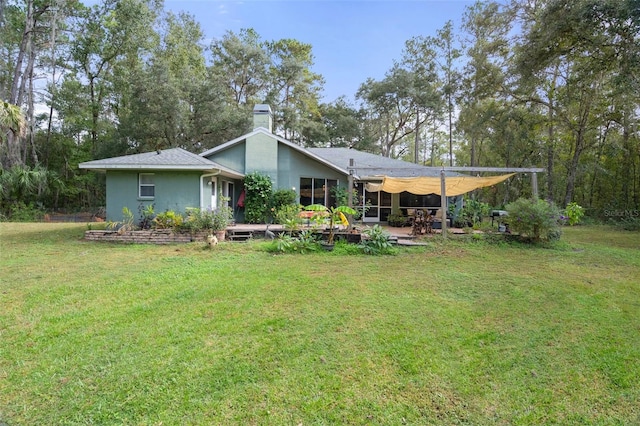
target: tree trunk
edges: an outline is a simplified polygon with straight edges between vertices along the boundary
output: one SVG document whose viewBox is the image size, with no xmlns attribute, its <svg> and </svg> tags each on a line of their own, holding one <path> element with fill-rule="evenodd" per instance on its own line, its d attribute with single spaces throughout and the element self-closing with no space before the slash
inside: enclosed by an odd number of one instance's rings
<svg viewBox="0 0 640 426">
<path fill-rule="evenodd" d="M 579 161 L 582 152 L 583 146 L 583 141 L 584 137 L 583 133 L 580 129 L 576 136 L 576 147 L 569 166 L 567 178 L 567 184 L 565 198 L 563 207 L 571 203 L 574 195 L 577 172 Z"/>
</svg>

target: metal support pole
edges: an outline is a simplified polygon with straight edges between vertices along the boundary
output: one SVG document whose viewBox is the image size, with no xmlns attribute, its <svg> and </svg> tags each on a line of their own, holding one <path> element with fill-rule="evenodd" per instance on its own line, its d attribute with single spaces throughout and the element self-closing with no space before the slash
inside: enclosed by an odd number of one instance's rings
<svg viewBox="0 0 640 426">
<path fill-rule="evenodd" d="M 531 177 L 532 191 L 532 195 L 534 199 L 537 199 L 538 197 L 538 187 L 537 174 L 536 172 L 532 172 Z"/>
<path fill-rule="evenodd" d="M 447 237 L 447 211 L 448 209 L 446 193 L 446 183 L 445 172 L 443 168 L 440 175 L 441 179 L 441 202 L 442 218 L 441 227 L 443 239 Z"/>
<path fill-rule="evenodd" d="M 349 172 L 348 179 L 348 188 L 347 192 L 348 196 L 348 206 L 353 209 L 353 199 L 354 181 L 353 176 L 354 172 L 353 168 L 354 164 L 354 160 L 352 157 L 349 161 L 348 174 Z"/>
</svg>

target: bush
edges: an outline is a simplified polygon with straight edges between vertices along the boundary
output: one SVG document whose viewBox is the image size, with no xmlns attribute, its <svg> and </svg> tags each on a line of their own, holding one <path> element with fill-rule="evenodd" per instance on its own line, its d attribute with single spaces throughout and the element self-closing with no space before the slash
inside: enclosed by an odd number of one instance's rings
<svg viewBox="0 0 640 426">
<path fill-rule="evenodd" d="M 373 227 L 365 229 L 363 232 L 364 237 L 359 244 L 359 246 L 365 254 L 375 255 L 394 254 L 395 251 L 389 240 L 390 235 L 379 225 L 374 225 Z"/>
<path fill-rule="evenodd" d="M 296 201 L 297 195 L 295 191 L 290 189 L 280 189 L 273 192 L 271 202 L 272 208 L 276 211 L 282 207 L 287 206 L 296 205 Z"/>
<path fill-rule="evenodd" d="M 233 217 L 233 213 L 232 208 L 227 205 L 223 199 L 218 208 L 214 210 L 210 209 L 189 208 L 187 211 L 187 216 L 182 226 L 192 232 L 207 231 L 221 231 L 226 229 Z"/>
<path fill-rule="evenodd" d="M 316 234 L 310 230 L 303 230 L 297 238 L 285 233 L 280 233 L 275 241 L 275 251 L 282 253 L 290 252 L 304 254 L 308 252 L 313 252 L 318 250 L 319 246 Z"/>
<path fill-rule="evenodd" d="M 573 226 L 579 223 L 584 215 L 584 210 L 581 206 L 574 202 L 567 204 L 565 211 L 565 214 L 568 220 L 569 225 Z"/>
<path fill-rule="evenodd" d="M 389 226 L 398 227 L 403 227 L 407 220 L 407 217 L 406 217 L 399 212 L 394 212 L 388 216 L 387 219 Z"/>
<path fill-rule="evenodd" d="M 269 206 L 272 196 L 272 183 L 270 177 L 257 172 L 253 172 L 245 176 L 244 182 L 245 194 L 245 221 L 248 223 L 265 223 L 267 220 Z"/>
<path fill-rule="evenodd" d="M 520 235 L 521 239 L 526 239 L 534 242 L 555 240 L 560 238 L 560 211 L 554 204 L 540 199 L 534 200 L 521 198 L 516 201 L 507 205 L 505 208 L 509 215 L 505 217 L 505 221 L 509 226 L 509 230 Z"/>
<path fill-rule="evenodd" d="M 628 231 L 640 231 L 640 217 L 634 216 L 629 216 L 623 218 L 619 220 L 610 219 L 609 224 L 621 229 Z"/>
<path fill-rule="evenodd" d="M 138 211 L 140 216 L 140 219 L 138 225 L 139 228 L 144 230 L 149 229 L 154 225 L 153 221 L 155 217 L 155 212 L 154 210 L 155 204 L 150 204 L 145 206 L 144 204 L 140 203 L 138 207 Z"/>
<path fill-rule="evenodd" d="M 12 222 L 36 222 L 42 220 L 44 216 L 44 211 L 36 206 L 32 203 L 26 204 L 21 201 L 13 203 L 9 206 L 9 214 L 8 219 Z"/>
<path fill-rule="evenodd" d="M 301 205 L 296 205 L 291 204 L 287 205 L 283 205 L 276 209 L 275 213 L 275 217 L 276 223 L 283 225 L 286 230 L 291 231 L 297 230 L 301 221 L 300 217 L 298 216 L 301 210 Z"/>
<path fill-rule="evenodd" d="M 153 221 L 153 227 L 157 229 L 176 229 L 180 228 L 183 224 L 184 219 L 182 215 L 173 211 L 169 210 L 162 213 L 157 214 Z"/>
<path fill-rule="evenodd" d="M 471 199 L 465 199 L 463 208 L 461 210 L 459 215 L 459 219 L 463 227 L 468 226 L 476 226 L 482 222 L 483 217 L 490 215 L 490 208 L 489 204 L 475 200 Z"/>
</svg>

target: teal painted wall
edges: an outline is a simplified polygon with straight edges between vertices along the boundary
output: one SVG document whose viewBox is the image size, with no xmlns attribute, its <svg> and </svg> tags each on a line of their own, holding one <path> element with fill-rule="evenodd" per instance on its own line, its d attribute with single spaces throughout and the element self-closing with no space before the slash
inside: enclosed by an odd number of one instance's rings
<svg viewBox="0 0 640 426">
<path fill-rule="evenodd" d="M 259 133 L 252 136 L 248 137 L 245 143 L 246 147 L 245 156 L 245 174 L 256 172 L 269 176 L 272 180 L 274 187 L 279 187 L 278 180 L 278 141 L 274 138 L 262 133 Z"/>
<path fill-rule="evenodd" d="M 137 220 L 139 216 L 138 209 L 141 203 L 145 206 L 154 204 L 155 213 L 171 210 L 182 213 L 189 207 L 200 207 L 200 172 L 184 172 L 170 171 L 154 172 L 155 194 L 154 199 L 142 199 L 138 197 L 138 172 L 118 171 L 107 171 L 106 178 L 106 190 L 107 194 L 106 207 L 107 221 L 119 221 L 123 220 L 122 209 L 126 206 L 131 210 Z"/>
<path fill-rule="evenodd" d="M 299 194 L 300 181 L 300 177 L 313 178 L 337 179 L 340 187 L 347 187 L 348 177 L 344 174 L 340 173 L 333 169 L 306 156 L 281 143 L 278 148 L 278 185 L 273 187 L 276 189 L 290 189 L 294 187 Z"/>
<path fill-rule="evenodd" d="M 245 172 L 245 142 L 241 142 L 214 155 L 207 156 L 206 158 L 230 169 L 243 173 Z"/>
</svg>

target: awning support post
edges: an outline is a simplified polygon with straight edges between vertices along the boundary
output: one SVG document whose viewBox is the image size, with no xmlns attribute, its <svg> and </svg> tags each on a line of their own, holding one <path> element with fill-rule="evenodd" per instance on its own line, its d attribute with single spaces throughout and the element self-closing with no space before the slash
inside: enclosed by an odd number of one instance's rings
<svg viewBox="0 0 640 426">
<path fill-rule="evenodd" d="M 441 202 L 442 218 L 441 227 L 443 239 L 447 237 L 447 211 L 448 209 L 446 193 L 445 171 L 443 168 L 440 175 L 441 179 Z"/>
<path fill-rule="evenodd" d="M 348 177 L 348 186 L 347 190 L 348 198 L 348 207 L 353 208 L 353 200 L 354 180 L 353 176 L 354 172 L 353 168 L 354 166 L 354 160 L 352 157 L 350 160 L 349 158 Z"/>
<path fill-rule="evenodd" d="M 538 197 L 538 187 L 537 174 L 536 172 L 532 172 L 531 177 L 532 191 L 532 195 L 534 199 L 537 199 Z"/>
</svg>

